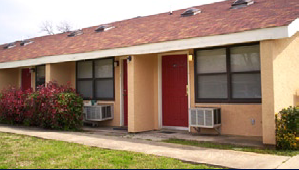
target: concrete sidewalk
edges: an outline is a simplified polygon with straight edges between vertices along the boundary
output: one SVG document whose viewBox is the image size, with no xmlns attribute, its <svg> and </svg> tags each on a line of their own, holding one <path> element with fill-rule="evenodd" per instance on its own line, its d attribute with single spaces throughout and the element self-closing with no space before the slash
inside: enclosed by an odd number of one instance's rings
<svg viewBox="0 0 299 170">
<path fill-rule="evenodd" d="M 46 139 L 51 139 L 82 144 L 90 146 L 94 146 L 102 148 L 118 150 L 122 150 L 146 153 L 160 156 L 164 156 L 192 162 L 233 168 L 258 169 L 273 169 L 283 167 L 284 163 L 289 168 L 298 168 L 298 162 L 291 157 L 252 153 L 227 150 L 223 150 L 203 148 L 188 146 L 183 146 L 174 144 L 170 144 L 148 141 L 126 139 L 117 137 L 105 136 L 75 132 L 61 132 L 49 131 L 36 128 L 30 128 L 6 126 L 0 126 L 0 132 L 6 132 L 38 137 Z M 289 160 L 293 162 L 288 163 Z"/>
</svg>

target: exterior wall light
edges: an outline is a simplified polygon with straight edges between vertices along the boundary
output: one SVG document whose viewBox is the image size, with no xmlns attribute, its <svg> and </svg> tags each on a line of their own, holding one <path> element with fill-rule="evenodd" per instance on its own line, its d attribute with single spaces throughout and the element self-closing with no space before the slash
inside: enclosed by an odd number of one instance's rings
<svg viewBox="0 0 299 170">
<path fill-rule="evenodd" d="M 35 71 L 35 68 L 30 68 L 30 73 L 35 73 L 36 69 Z"/>
<path fill-rule="evenodd" d="M 188 56 L 188 60 L 191 61 L 193 60 L 193 55 L 191 54 L 189 55 Z"/>
<path fill-rule="evenodd" d="M 118 67 L 119 65 L 119 61 L 114 61 L 114 67 Z"/>
<path fill-rule="evenodd" d="M 128 56 L 127 60 L 130 62 L 132 60 L 132 56 Z"/>
</svg>

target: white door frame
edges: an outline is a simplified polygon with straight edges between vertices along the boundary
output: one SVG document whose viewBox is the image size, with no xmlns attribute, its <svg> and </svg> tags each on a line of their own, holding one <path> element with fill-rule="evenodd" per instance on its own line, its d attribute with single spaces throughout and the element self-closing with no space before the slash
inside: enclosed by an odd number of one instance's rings
<svg viewBox="0 0 299 170">
<path fill-rule="evenodd" d="M 190 81 L 189 62 L 189 51 L 187 50 L 185 51 L 174 52 L 168 53 L 164 53 L 158 54 L 158 119 L 159 129 L 165 128 L 165 129 L 184 130 L 191 130 L 187 127 L 177 127 L 167 126 L 163 126 L 162 105 L 162 58 L 163 56 L 172 55 L 182 55 L 182 54 L 186 55 L 187 65 L 187 75 L 186 75 L 188 79 L 187 86 L 188 84 L 188 110 L 190 109 L 191 105 L 190 100 L 191 102 L 190 85 Z M 189 122 L 189 111 L 188 113 L 188 124 Z"/>
</svg>

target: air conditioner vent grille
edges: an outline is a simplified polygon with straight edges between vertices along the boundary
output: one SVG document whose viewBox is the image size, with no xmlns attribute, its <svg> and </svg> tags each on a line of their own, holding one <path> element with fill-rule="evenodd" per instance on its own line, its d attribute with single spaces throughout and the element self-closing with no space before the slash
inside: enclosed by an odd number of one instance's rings
<svg viewBox="0 0 299 170">
<path fill-rule="evenodd" d="M 198 124 L 204 126 L 204 112 L 200 110 L 199 112 L 198 110 L 197 119 Z"/>
<path fill-rule="evenodd" d="M 104 105 L 106 106 L 85 106 L 84 108 L 85 120 L 88 121 L 101 121 L 113 119 L 113 106 L 109 105 Z"/>
<path fill-rule="evenodd" d="M 206 125 L 208 126 L 212 126 L 213 124 L 213 120 L 212 111 L 211 110 L 207 110 L 205 116 L 206 116 L 205 121 L 206 119 Z"/>
<path fill-rule="evenodd" d="M 189 126 L 198 127 L 209 128 L 213 128 L 217 127 L 221 125 L 221 112 L 220 108 L 191 108 L 189 112 L 190 116 L 189 115 L 190 121 Z"/>
<path fill-rule="evenodd" d="M 191 110 L 191 124 L 196 124 L 196 119 L 197 121 L 196 116 L 196 111 L 195 110 Z"/>
</svg>

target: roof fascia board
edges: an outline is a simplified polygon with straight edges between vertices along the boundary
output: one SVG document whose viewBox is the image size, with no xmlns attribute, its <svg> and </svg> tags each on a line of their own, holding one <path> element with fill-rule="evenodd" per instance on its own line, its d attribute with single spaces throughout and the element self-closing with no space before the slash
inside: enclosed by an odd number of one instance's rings
<svg viewBox="0 0 299 170">
<path fill-rule="evenodd" d="M 81 60 L 103 58 L 113 56 L 136 55 L 154 53 L 159 53 L 178 50 L 184 50 L 188 49 L 210 47 L 214 46 L 218 46 L 230 44 L 251 42 L 255 41 L 259 41 L 273 39 L 278 39 L 290 37 L 294 34 L 299 30 L 297 26 L 299 21 L 298 19 L 288 26 L 275 27 L 271 28 L 258 29 L 254 30 L 235 33 L 221 35 L 217 35 L 205 37 L 200 37 L 185 39 L 155 43 L 141 45 L 121 48 L 102 50 L 84 53 L 80 53 L 63 55 L 51 56 L 47 56 L 31 59 L 16 61 L 0 63 L 0 68 L 13 68 L 46 64 L 51 63 L 56 63 L 72 61 L 77 61 Z"/>
<path fill-rule="evenodd" d="M 290 37 L 291 37 L 295 34 L 296 34 L 297 31 L 299 31 L 299 18 L 298 18 L 292 22 L 288 27 L 289 38 Z"/>
</svg>

